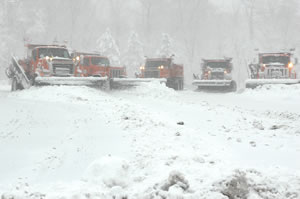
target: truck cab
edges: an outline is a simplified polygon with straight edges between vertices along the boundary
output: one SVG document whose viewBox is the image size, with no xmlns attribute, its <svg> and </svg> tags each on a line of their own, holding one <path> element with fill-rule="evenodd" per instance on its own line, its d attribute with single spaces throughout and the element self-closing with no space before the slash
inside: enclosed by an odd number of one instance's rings
<svg viewBox="0 0 300 199">
<path fill-rule="evenodd" d="M 203 59 L 202 66 L 202 72 L 201 79 L 204 80 L 231 80 L 232 78 L 231 74 L 232 70 L 232 65 L 231 60 L 233 59 L 229 58 L 231 59 L 213 59 L 211 60 Z"/>
<path fill-rule="evenodd" d="M 294 60 L 292 53 L 288 52 L 284 52 L 280 53 L 259 53 L 258 56 L 258 63 L 256 64 L 250 64 L 249 66 L 251 77 L 251 79 L 296 79 L 296 75 L 295 66 L 296 65 L 298 61 L 296 58 Z"/>
<path fill-rule="evenodd" d="M 25 72 L 29 77 L 33 78 L 38 76 L 41 77 L 46 77 L 57 76 L 61 77 L 72 76 L 74 75 L 74 64 L 72 60 L 66 47 L 57 45 L 38 45 L 28 44 L 27 47 L 27 58 L 23 60 L 19 60 L 19 63 L 23 68 Z"/>
<path fill-rule="evenodd" d="M 229 92 L 235 92 L 237 89 L 237 85 L 235 81 L 233 80 L 232 75 L 233 66 L 232 62 L 232 58 L 224 58 L 222 59 L 202 59 L 201 68 L 201 75 L 194 75 L 193 85 L 197 86 L 199 91 L 200 90 L 212 91 Z"/>
</svg>

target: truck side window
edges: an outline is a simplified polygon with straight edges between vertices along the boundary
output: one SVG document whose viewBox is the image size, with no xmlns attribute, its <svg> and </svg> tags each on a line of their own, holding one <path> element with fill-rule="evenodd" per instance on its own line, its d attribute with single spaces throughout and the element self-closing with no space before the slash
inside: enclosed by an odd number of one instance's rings
<svg viewBox="0 0 300 199">
<path fill-rule="evenodd" d="M 37 54 L 37 50 L 36 49 L 32 51 L 32 56 L 33 60 L 37 61 L 36 60 Z"/>
<path fill-rule="evenodd" d="M 89 66 L 89 58 L 84 58 L 83 63 L 84 66 Z"/>
</svg>

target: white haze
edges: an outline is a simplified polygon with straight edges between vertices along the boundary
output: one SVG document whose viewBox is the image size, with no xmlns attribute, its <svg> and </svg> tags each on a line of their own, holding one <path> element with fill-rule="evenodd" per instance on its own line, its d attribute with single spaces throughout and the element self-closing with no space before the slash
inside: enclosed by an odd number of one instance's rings
<svg viewBox="0 0 300 199">
<path fill-rule="evenodd" d="M 65 42 L 72 49 L 91 51 L 98 49 L 97 41 L 105 31 L 109 28 L 120 50 L 120 60 L 123 60 L 128 48 L 128 40 L 132 32 L 136 32 L 143 46 L 143 53 L 149 57 L 155 56 L 157 51 L 161 46 L 162 33 L 168 33 L 172 39 L 172 49 L 178 62 L 183 63 L 185 67 L 185 76 L 186 84 L 191 83 L 192 73 L 200 73 L 201 58 L 234 57 L 235 78 L 241 87 L 247 75 L 246 65 L 255 57 L 254 49 L 258 48 L 262 51 L 268 51 L 287 50 L 291 48 L 298 48 L 300 44 L 298 34 L 300 30 L 299 13 L 299 4 L 297 0 L 173 0 L 55 0 L 1 0 L 0 5 L 0 65 L 1 69 L 0 77 L 4 78 L 4 68 L 8 66 L 11 53 L 20 56 L 24 56 L 24 40 L 34 43 L 51 43 L 55 40 L 61 43 Z"/>
</svg>

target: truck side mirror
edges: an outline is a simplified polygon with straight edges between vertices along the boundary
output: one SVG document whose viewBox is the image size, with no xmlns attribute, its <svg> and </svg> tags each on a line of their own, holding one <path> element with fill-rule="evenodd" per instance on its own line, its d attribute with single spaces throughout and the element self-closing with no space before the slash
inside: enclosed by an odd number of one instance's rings
<svg viewBox="0 0 300 199">
<path fill-rule="evenodd" d="M 298 58 L 295 58 L 295 59 L 294 63 L 297 64 L 298 64 Z"/>
</svg>

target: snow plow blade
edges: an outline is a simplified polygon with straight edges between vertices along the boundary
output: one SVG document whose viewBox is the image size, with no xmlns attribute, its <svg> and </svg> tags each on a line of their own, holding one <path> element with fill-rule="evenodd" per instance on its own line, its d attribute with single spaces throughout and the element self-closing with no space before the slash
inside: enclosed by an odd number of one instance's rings
<svg viewBox="0 0 300 199">
<path fill-rule="evenodd" d="M 35 85 L 43 86 L 44 85 L 69 85 L 82 86 L 86 86 L 102 88 L 108 86 L 108 78 L 106 77 L 36 77 L 35 80 Z"/>
<path fill-rule="evenodd" d="M 28 78 L 23 68 L 18 62 L 16 58 L 17 57 L 12 56 L 11 63 L 9 67 L 5 70 L 6 75 L 11 81 L 11 91 L 12 91 L 30 88 L 29 87 L 31 86 L 31 82 Z"/>
<path fill-rule="evenodd" d="M 236 85 L 235 81 L 231 80 L 194 80 L 192 84 L 195 86 L 197 86 L 200 91 L 202 89 L 207 90 L 223 90 L 236 91 Z"/>
<path fill-rule="evenodd" d="M 273 84 L 282 84 L 289 85 L 296 84 L 300 84 L 300 79 L 249 79 L 247 80 L 246 81 L 246 88 L 255 88 L 262 85 Z"/>
<path fill-rule="evenodd" d="M 164 78 L 112 78 L 110 81 L 110 85 L 111 89 L 115 89 L 126 88 L 130 87 L 139 86 L 141 83 L 154 82 L 166 83 L 168 81 Z"/>
</svg>

